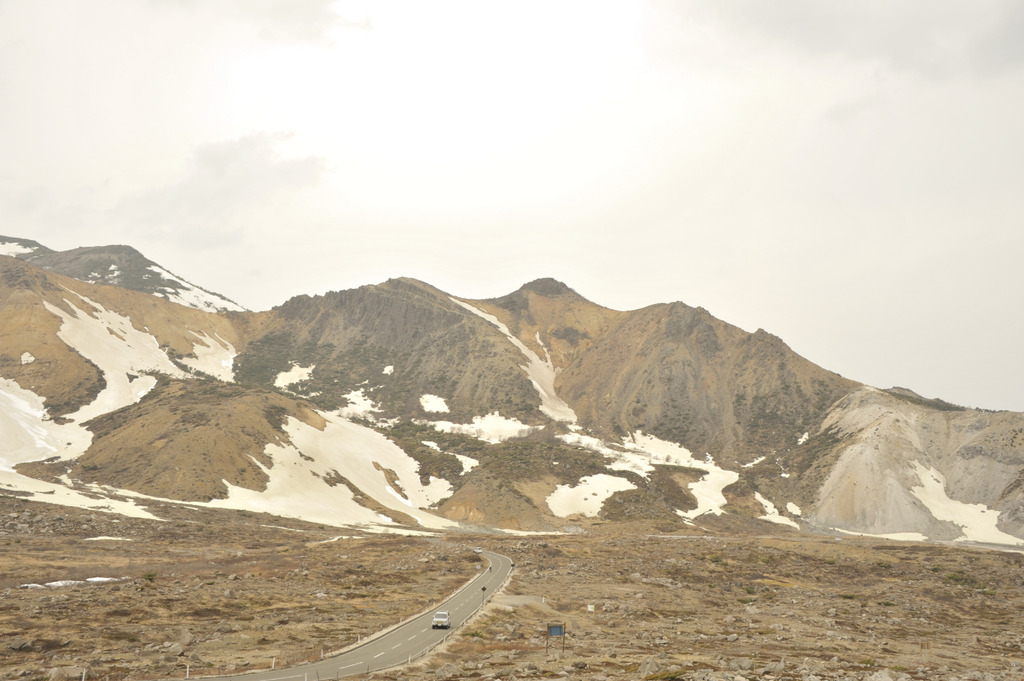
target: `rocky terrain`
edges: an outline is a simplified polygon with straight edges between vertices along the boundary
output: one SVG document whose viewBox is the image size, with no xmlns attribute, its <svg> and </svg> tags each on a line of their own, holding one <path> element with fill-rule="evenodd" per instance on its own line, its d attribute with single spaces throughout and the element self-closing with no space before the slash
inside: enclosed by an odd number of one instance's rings
<svg viewBox="0 0 1024 681">
<path fill-rule="evenodd" d="M 172 505 L 159 509 L 165 521 L 133 519 L 0 496 L 0 679 L 90 679 L 131 680 L 204 676 L 299 663 L 342 648 L 423 610 L 470 578 L 481 565 L 471 547 L 478 544 L 513 557 L 516 567 L 504 590 L 444 646 L 409 666 L 372 674 L 377 679 L 567 679 L 840 680 L 1019 680 L 1024 674 L 1024 589 L 1021 554 L 960 546 L 812 536 L 783 530 L 775 536 L 752 536 L 724 531 L 661 535 L 640 524 L 627 535 L 599 522 L 583 534 L 522 537 L 450 534 L 440 537 L 339 536 L 329 528 L 230 511 L 188 510 Z M 565 624 L 567 636 L 548 640 L 548 624 Z"/>
<path fill-rule="evenodd" d="M 803 359 L 768 331 L 747 332 L 679 301 L 623 313 L 589 302 L 563 283 L 542 278 L 498 299 L 466 301 L 411 278 L 291 300 L 266 312 L 214 311 L 169 302 L 148 283 L 158 266 L 128 247 L 99 247 L 56 253 L 24 240 L 15 244 L 21 257 L 0 257 L 0 488 L 64 499 L 68 505 L 98 507 L 102 496 L 132 494 L 282 515 L 336 526 L 399 525 L 550 531 L 583 526 L 592 518 L 656 522 L 663 532 L 682 531 L 694 518 L 731 512 L 747 517 L 752 533 L 766 520 L 814 532 L 840 529 L 865 534 L 1023 545 L 1024 537 L 1024 414 L 966 409 L 899 389 L 881 390 L 853 382 Z M 130 515 L 145 515 L 122 496 L 118 508 Z"/>
</svg>

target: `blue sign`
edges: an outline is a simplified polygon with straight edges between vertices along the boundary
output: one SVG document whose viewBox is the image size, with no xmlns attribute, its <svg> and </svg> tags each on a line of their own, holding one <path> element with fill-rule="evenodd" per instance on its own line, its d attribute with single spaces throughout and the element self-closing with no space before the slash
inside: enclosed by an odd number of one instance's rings
<svg viewBox="0 0 1024 681">
<path fill-rule="evenodd" d="M 548 636 L 557 637 L 564 636 L 564 625 L 548 625 Z"/>
</svg>

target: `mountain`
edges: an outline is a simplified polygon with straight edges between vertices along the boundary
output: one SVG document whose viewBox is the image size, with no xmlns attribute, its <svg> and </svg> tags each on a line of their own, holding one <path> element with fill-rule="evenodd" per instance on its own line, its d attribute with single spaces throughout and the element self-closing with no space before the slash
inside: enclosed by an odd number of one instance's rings
<svg viewBox="0 0 1024 681">
<path fill-rule="evenodd" d="M 148 517 L 164 502 L 264 511 L 330 525 L 391 531 L 503 531 L 782 532 L 851 533 L 1017 545 L 1024 535 L 1024 414 L 964 409 L 902 389 L 882 390 L 856 383 L 809 362 L 767 331 L 747 332 L 679 301 L 620 312 L 590 302 L 561 282 L 540 278 L 501 298 L 469 301 L 410 278 L 295 299 L 264 312 L 205 310 L 173 303 L 144 274 L 162 269 L 127 246 L 56 252 L 24 239 L 0 238 L 0 346 L 0 493 Z M 108 261 L 120 275 L 86 281 Z"/>
<path fill-rule="evenodd" d="M 151 294 L 198 309 L 212 311 L 244 311 L 243 307 L 221 295 L 207 291 L 175 275 L 146 258 L 134 248 L 121 245 L 97 247 L 83 247 L 61 252 L 54 251 L 31 240 L 0 236 L 0 254 L 9 255 L 30 262 L 38 267 L 86 282 L 111 285 Z"/>
</svg>

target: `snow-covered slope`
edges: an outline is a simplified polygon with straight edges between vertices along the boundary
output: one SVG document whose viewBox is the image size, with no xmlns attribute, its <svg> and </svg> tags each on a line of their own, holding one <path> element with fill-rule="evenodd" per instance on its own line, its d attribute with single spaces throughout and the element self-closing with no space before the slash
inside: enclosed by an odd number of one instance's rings
<svg viewBox="0 0 1024 681">
<path fill-rule="evenodd" d="M 809 519 L 820 525 L 863 534 L 1021 545 L 1021 498 L 1006 494 L 1024 467 L 1024 453 L 1012 445 L 1021 425 L 1020 414 L 988 413 L 971 410 L 936 410 L 892 393 L 865 387 L 839 402 L 821 428 L 836 430 L 846 441 L 821 488 Z"/>
<path fill-rule="evenodd" d="M 144 256 L 132 247 L 120 245 L 92 247 L 84 247 L 58 252 L 27 239 L 0 236 L 0 254 L 15 257 L 47 270 L 52 271 L 89 283 L 110 285 L 155 295 L 179 304 L 201 310 L 214 312 L 243 311 L 243 307 L 223 296 L 206 290 L 170 272 Z"/>
<path fill-rule="evenodd" d="M 781 340 L 761 331 L 751 335 L 684 304 L 654 306 L 630 313 L 596 307 L 556 281 L 538 280 L 505 297 L 488 301 L 462 301 L 420 282 L 402 280 L 314 297 L 301 296 L 265 313 L 200 311 L 151 297 L 171 275 L 157 266 L 123 267 L 138 255 L 121 247 L 54 254 L 21 241 L 0 239 L 0 247 L 17 257 L 0 256 L 0 486 L 35 500 L 110 508 L 111 512 L 141 514 L 156 500 L 276 513 L 322 524 L 392 530 L 448 531 L 465 522 L 502 529 L 549 531 L 622 521 L 661 531 L 745 525 L 758 532 L 813 531 L 1018 545 L 1024 535 L 1024 415 L 959 409 L 905 392 L 874 390 L 840 378 L 796 356 Z M 92 285 L 37 267 L 43 262 L 103 275 Z M 151 289 L 145 294 L 109 284 L 141 272 Z"/>
</svg>

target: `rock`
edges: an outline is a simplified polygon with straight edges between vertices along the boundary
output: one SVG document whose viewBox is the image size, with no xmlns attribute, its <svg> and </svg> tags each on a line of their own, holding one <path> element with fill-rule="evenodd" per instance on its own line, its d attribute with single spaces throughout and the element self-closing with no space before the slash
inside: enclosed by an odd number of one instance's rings
<svg viewBox="0 0 1024 681">
<path fill-rule="evenodd" d="M 187 629 L 183 627 L 171 633 L 172 637 L 170 641 L 181 644 L 183 646 L 192 645 L 198 639 Z"/>
<path fill-rule="evenodd" d="M 741 657 L 739 658 L 735 658 L 729 661 L 728 666 L 729 669 L 735 671 L 748 671 L 752 669 L 754 665 L 752 658 Z"/>
<path fill-rule="evenodd" d="M 49 670 L 49 681 L 80 681 L 83 677 L 89 679 L 88 668 L 76 667 L 61 667 Z"/>
<path fill-rule="evenodd" d="M 440 680 L 458 677 L 462 675 L 462 670 L 457 666 L 451 663 L 446 663 L 435 672 L 435 678 Z"/>
<path fill-rule="evenodd" d="M 639 678 L 644 678 L 652 674 L 658 673 L 661 669 L 661 665 L 651 657 L 647 656 L 640 665 L 638 672 Z"/>
</svg>

